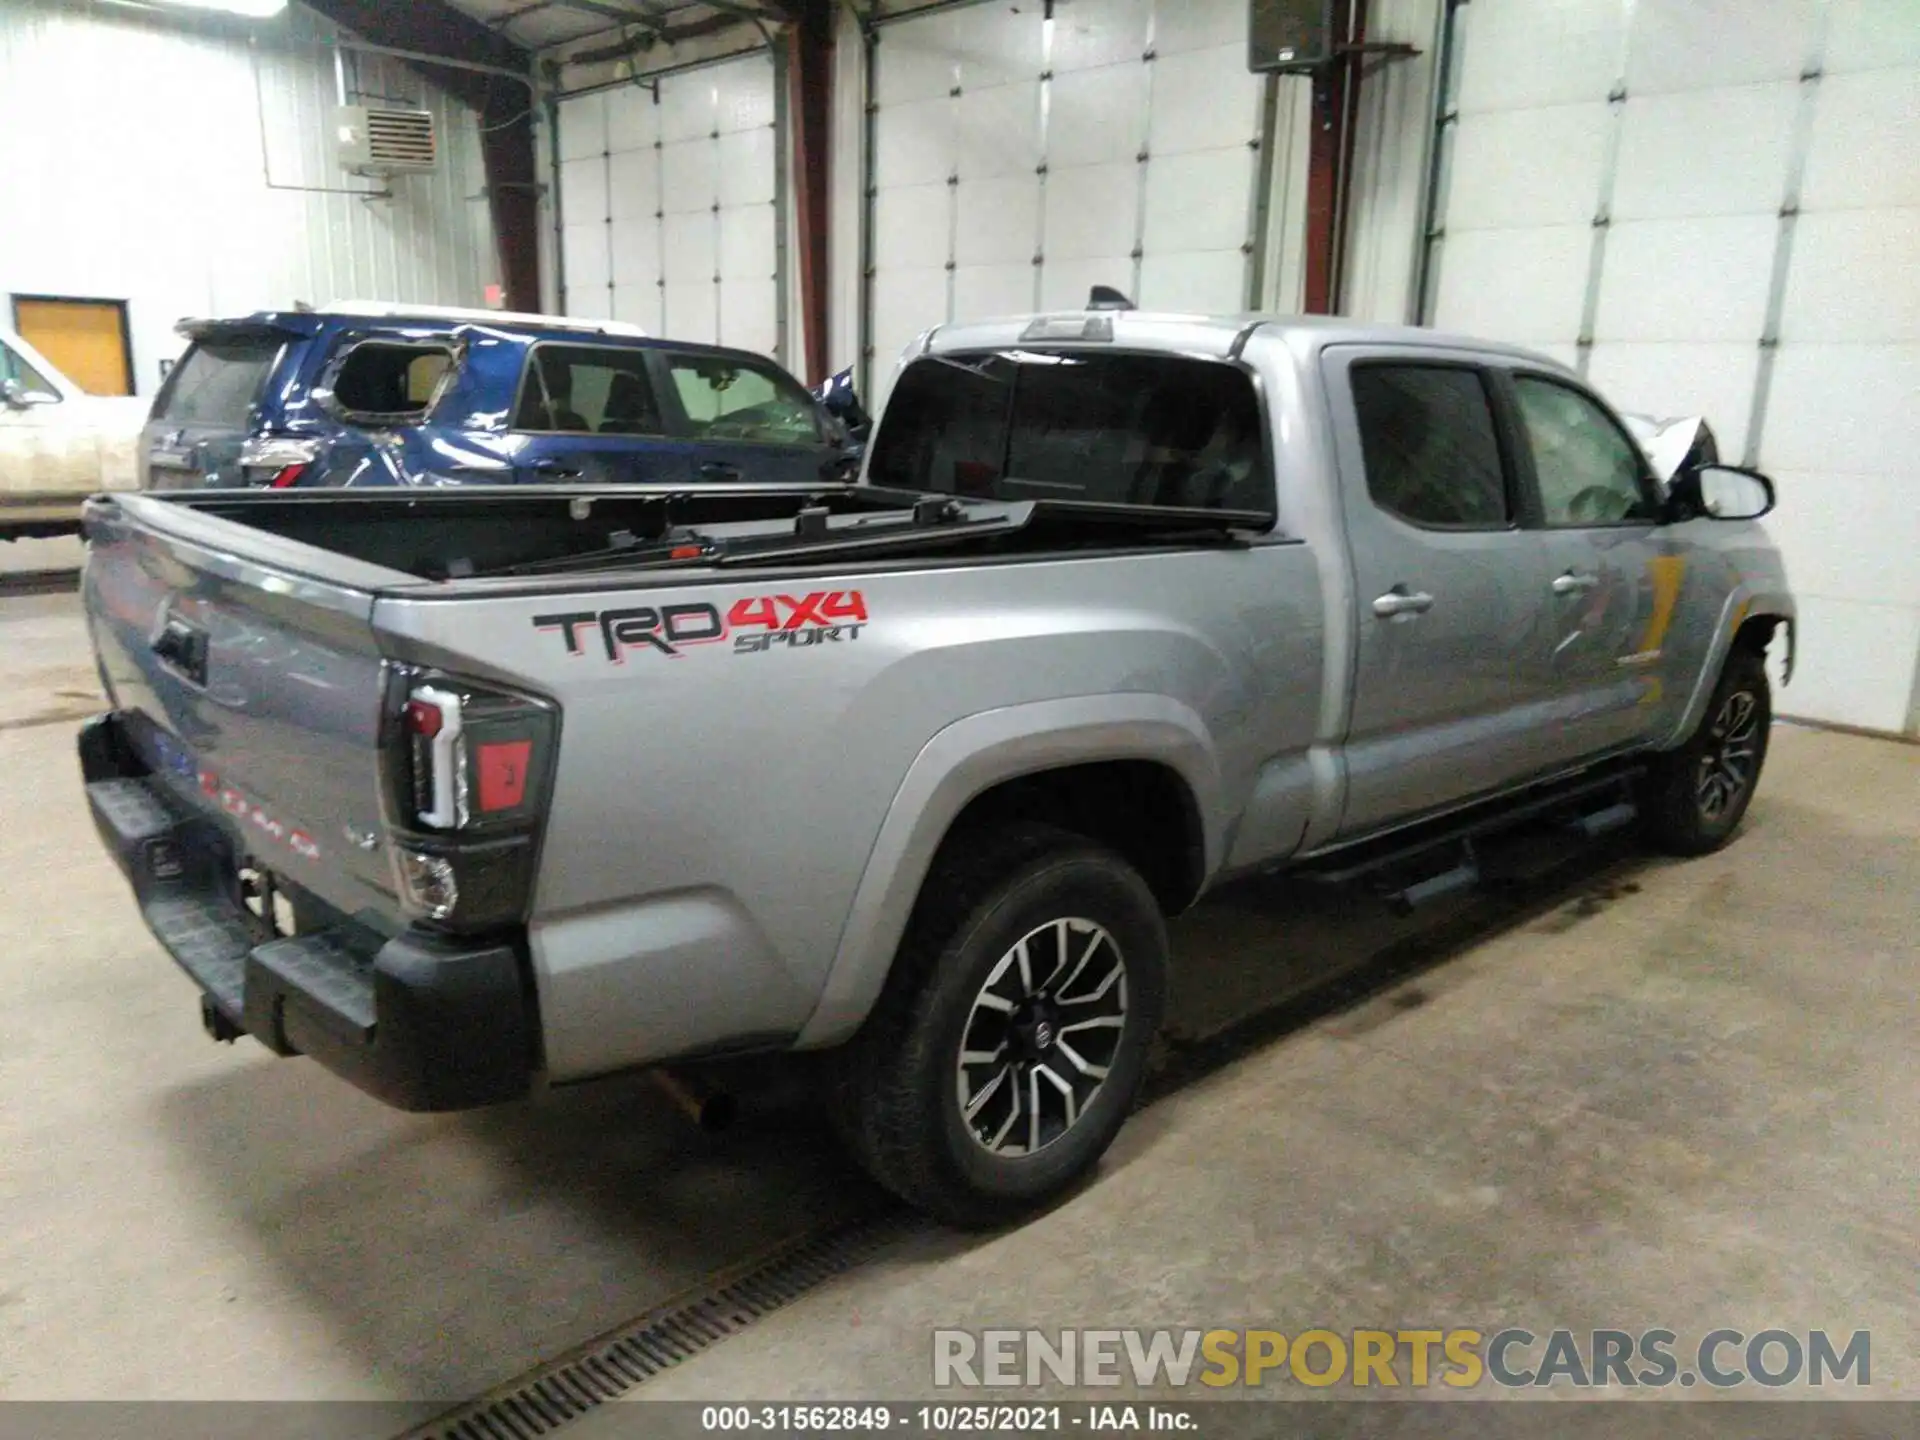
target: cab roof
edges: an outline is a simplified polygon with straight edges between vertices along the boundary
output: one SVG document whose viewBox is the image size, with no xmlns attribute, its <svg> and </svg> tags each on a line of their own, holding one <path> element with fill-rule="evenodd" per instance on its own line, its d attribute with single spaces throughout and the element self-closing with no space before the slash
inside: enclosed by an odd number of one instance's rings
<svg viewBox="0 0 1920 1440">
<path fill-rule="evenodd" d="M 911 345 L 903 359 L 922 354 L 1013 348 L 1023 345 L 1108 344 L 1132 349 L 1163 350 L 1213 358 L 1236 357 L 1256 335 L 1300 352 L 1340 344 L 1389 343 L 1473 351 L 1542 363 L 1557 370 L 1566 368 L 1550 357 L 1512 344 L 1413 326 L 1361 321 L 1339 316 L 1307 316 L 1252 312 L 1218 315 L 1107 308 L 1047 312 L 947 324 L 926 332 Z"/>
</svg>

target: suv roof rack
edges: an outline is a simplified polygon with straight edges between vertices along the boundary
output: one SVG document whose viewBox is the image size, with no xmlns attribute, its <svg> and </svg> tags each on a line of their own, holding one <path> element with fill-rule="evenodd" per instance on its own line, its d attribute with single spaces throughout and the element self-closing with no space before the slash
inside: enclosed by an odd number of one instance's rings
<svg viewBox="0 0 1920 1440">
<path fill-rule="evenodd" d="M 320 313 L 379 318 L 403 319 L 412 318 L 460 320 L 482 323 L 531 325 L 596 333 L 646 338 L 649 333 L 640 326 L 624 321 L 452 306 L 420 305 L 383 301 L 346 299 L 334 301 L 317 308 Z"/>
</svg>

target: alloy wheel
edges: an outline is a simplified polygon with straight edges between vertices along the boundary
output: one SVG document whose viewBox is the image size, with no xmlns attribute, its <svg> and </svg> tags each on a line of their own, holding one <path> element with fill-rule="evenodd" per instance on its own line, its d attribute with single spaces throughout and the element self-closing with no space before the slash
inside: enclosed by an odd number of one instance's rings
<svg viewBox="0 0 1920 1440">
<path fill-rule="evenodd" d="M 1057 1141 L 1079 1121 L 1102 1087 L 1118 1052 L 1127 1021 L 1127 974 L 1124 956 L 1109 930 L 1089 918 L 1061 917 L 1031 929 L 999 958 L 976 995 L 962 1033 L 957 1063 L 957 1100 L 964 1125 L 977 1144 L 999 1157 L 1030 1155 Z"/>
<path fill-rule="evenodd" d="M 1702 819 L 1712 824 L 1722 820 L 1753 781 L 1758 737 L 1759 704 L 1752 692 L 1741 690 L 1728 695 L 1708 732 L 1708 742 L 1700 759 L 1696 782 L 1696 798 Z"/>
</svg>

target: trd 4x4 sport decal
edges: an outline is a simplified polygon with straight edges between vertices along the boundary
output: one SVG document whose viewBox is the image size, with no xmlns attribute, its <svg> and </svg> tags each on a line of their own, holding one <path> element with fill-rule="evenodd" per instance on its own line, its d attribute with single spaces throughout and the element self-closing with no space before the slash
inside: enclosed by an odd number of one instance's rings
<svg viewBox="0 0 1920 1440">
<path fill-rule="evenodd" d="M 540 615 L 532 619 L 536 629 L 560 632 L 570 657 L 584 655 L 586 646 L 596 641 L 609 662 L 622 664 L 629 649 L 648 650 L 679 659 L 687 647 L 731 641 L 734 654 L 762 654 L 777 648 L 801 649 L 833 642 L 857 640 L 869 617 L 861 591 L 834 590 L 802 595 L 773 594 L 741 598 L 723 616 L 716 606 L 701 602 Z"/>
</svg>

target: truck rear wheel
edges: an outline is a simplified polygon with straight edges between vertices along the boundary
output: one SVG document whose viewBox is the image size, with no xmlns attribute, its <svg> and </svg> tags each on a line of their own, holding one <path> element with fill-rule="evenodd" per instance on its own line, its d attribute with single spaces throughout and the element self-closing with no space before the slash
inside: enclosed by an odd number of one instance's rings
<svg viewBox="0 0 1920 1440">
<path fill-rule="evenodd" d="M 1689 857 L 1708 853 L 1728 843 L 1751 801 L 1766 756 L 1771 720 L 1770 686 L 1762 653 L 1740 645 L 1731 652 L 1697 731 L 1683 746 L 1656 758 L 1645 789 L 1644 829 L 1648 839 L 1660 849 Z"/>
<path fill-rule="evenodd" d="M 1136 1100 L 1148 1051 L 1164 1010 L 1168 945 L 1164 921 L 1149 887 L 1131 866 L 1107 849 L 1052 827 L 1022 824 L 948 846 L 926 881 L 887 986 L 859 1035 L 834 1056 L 836 1122 L 862 1166 L 904 1200 L 949 1223 L 969 1228 L 997 1224 L 1043 1204 L 1069 1188 L 1107 1149 Z"/>
</svg>

